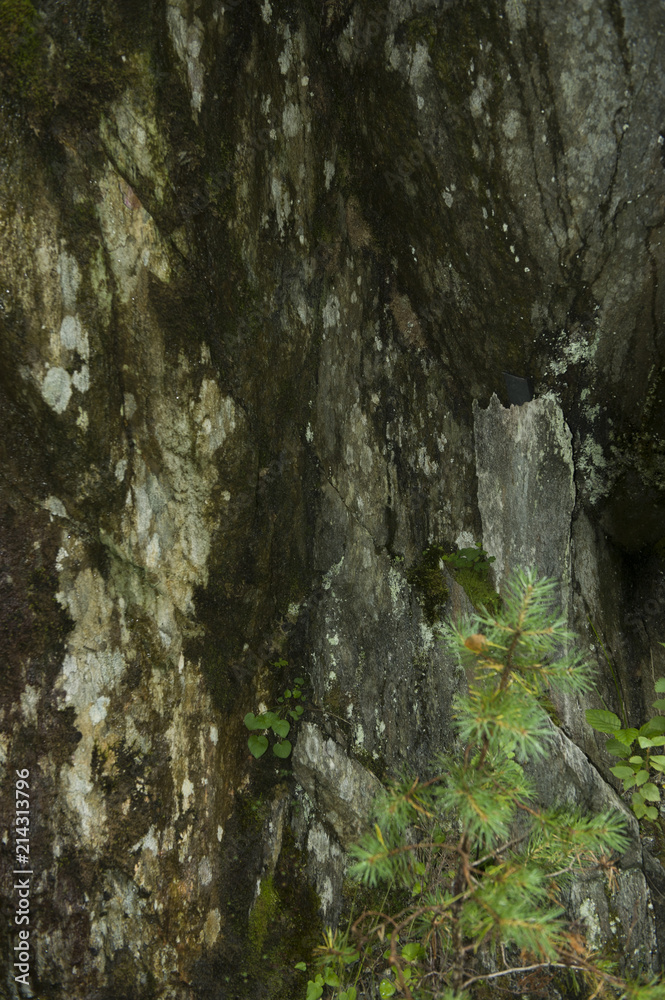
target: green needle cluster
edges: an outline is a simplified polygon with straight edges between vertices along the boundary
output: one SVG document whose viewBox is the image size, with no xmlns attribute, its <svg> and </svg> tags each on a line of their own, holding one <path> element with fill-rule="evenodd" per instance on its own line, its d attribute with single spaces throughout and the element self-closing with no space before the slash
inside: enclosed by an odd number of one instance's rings
<svg viewBox="0 0 665 1000">
<path fill-rule="evenodd" d="M 593 871 L 614 877 L 614 856 L 628 847 L 624 819 L 615 810 L 589 815 L 560 806 L 541 810 L 522 766 L 527 759 L 545 757 L 553 727 L 538 698 L 565 693 L 584 694 L 591 686 L 591 671 L 573 647 L 575 637 L 552 609 L 557 583 L 520 569 L 508 581 L 500 613 L 484 612 L 447 630 L 447 638 L 461 658 L 471 680 L 468 689 L 454 704 L 458 746 L 437 759 L 431 776 L 402 775 L 375 803 L 374 829 L 351 849 L 351 876 L 375 891 L 384 883 L 388 888 L 384 906 L 366 909 L 343 935 L 346 946 L 350 934 L 356 951 L 342 963 L 340 937 L 329 930 L 326 946 L 321 949 L 319 995 L 342 997 L 344 989 L 379 985 L 380 996 L 402 996 L 412 1000 L 472 998 L 480 983 L 509 986 L 516 993 L 527 992 L 524 976 L 559 977 L 559 985 L 575 975 L 584 995 L 628 996 L 648 1000 L 665 996 L 664 984 L 626 984 L 609 961 L 591 954 L 579 932 L 569 925 L 561 900 L 561 888 L 576 875 Z M 391 911 L 390 898 L 401 901 L 397 912 Z M 339 980 L 339 989 L 326 974 Z"/>
</svg>

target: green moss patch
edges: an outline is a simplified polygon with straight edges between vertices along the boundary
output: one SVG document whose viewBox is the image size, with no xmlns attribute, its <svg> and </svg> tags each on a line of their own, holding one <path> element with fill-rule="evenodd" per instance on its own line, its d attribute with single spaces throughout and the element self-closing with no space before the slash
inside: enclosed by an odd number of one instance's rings
<svg viewBox="0 0 665 1000">
<path fill-rule="evenodd" d="M 442 567 L 442 561 L 445 553 L 442 547 L 438 545 L 432 545 L 423 552 L 422 559 L 407 572 L 407 581 L 417 590 L 419 600 L 422 606 L 425 619 L 430 626 L 441 620 L 449 594 Z"/>
<path fill-rule="evenodd" d="M 491 614 L 496 614 L 501 606 L 501 598 L 491 585 L 484 571 L 474 568 L 452 570 L 456 580 L 461 585 L 476 610 L 480 611 L 484 605 Z"/>
</svg>

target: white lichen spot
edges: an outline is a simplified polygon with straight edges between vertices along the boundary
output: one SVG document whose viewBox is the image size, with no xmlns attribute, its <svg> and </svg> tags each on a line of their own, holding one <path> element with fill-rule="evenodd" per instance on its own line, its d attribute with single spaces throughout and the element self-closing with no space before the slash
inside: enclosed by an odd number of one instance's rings
<svg viewBox="0 0 665 1000">
<path fill-rule="evenodd" d="M 146 550 L 145 562 L 148 569 L 156 569 L 160 563 L 161 552 L 159 536 L 154 532 L 149 541 Z"/>
<path fill-rule="evenodd" d="M 75 310 L 78 292 L 81 282 L 81 274 L 76 259 L 64 251 L 59 255 L 57 269 L 60 277 L 60 281 L 63 303 L 65 310 L 73 312 Z"/>
<path fill-rule="evenodd" d="M 362 724 L 358 723 L 355 728 L 355 744 L 361 746 L 364 742 L 364 730 Z"/>
<path fill-rule="evenodd" d="M 417 105 L 419 110 L 421 110 L 424 108 L 425 104 L 424 98 L 422 96 L 418 95 L 417 100 Z"/>
<path fill-rule="evenodd" d="M 198 874 L 201 885 L 205 886 L 209 885 L 212 880 L 212 867 L 208 857 L 204 857 L 199 864 L 198 869 Z"/>
<path fill-rule="evenodd" d="M 597 949 L 603 944 L 603 938 L 601 926 L 596 907 L 592 899 L 587 898 L 583 900 L 580 905 L 579 912 L 581 918 L 584 922 L 586 929 L 586 938 L 588 946 L 592 951 Z"/>
<path fill-rule="evenodd" d="M 418 41 L 412 54 L 409 72 L 409 84 L 415 88 L 419 89 L 429 71 L 430 59 L 428 46 Z"/>
<path fill-rule="evenodd" d="M 204 63 L 199 59 L 204 39 L 204 25 L 196 15 L 190 24 L 181 11 L 181 6 L 186 9 L 187 5 L 180 0 L 169 0 L 167 11 L 167 21 L 172 41 L 178 57 L 184 65 L 186 70 L 191 93 L 191 106 L 196 115 L 201 110 L 204 90 Z"/>
<path fill-rule="evenodd" d="M 502 124 L 502 129 L 507 139 L 512 140 L 516 138 L 521 126 L 521 117 L 518 111 L 512 108 L 508 113 Z"/>
<path fill-rule="evenodd" d="M 51 515 L 66 518 L 68 517 L 65 506 L 61 500 L 54 496 L 49 496 L 43 503 L 44 508 L 48 510 Z"/>
<path fill-rule="evenodd" d="M 330 645 L 335 646 L 339 645 L 339 639 L 338 635 L 334 634 L 330 636 L 327 636 L 327 640 Z"/>
<path fill-rule="evenodd" d="M 432 628 L 424 622 L 420 623 L 421 638 L 423 650 L 426 651 L 433 647 L 435 638 L 434 633 Z"/>
<path fill-rule="evenodd" d="M 261 16 L 263 20 L 266 24 L 270 24 L 272 17 L 272 8 L 269 0 L 264 0 L 264 1 L 261 7 Z"/>
<path fill-rule="evenodd" d="M 306 428 L 305 435 L 306 439 L 308 443 L 312 443 L 314 438 L 313 432 L 310 423 L 308 423 Z"/>
<path fill-rule="evenodd" d="M 159 846 L 154 825 L 151 825 L 151 827 L 139 843 L 133 848 L 134 850 L 142 848 L 144 850 L 149 851 L 156 856 L 159 850 Z"/>
<path fill-rule="evenodd" d="M 39 688 L 27 684 L 20 698 L 22 712 L 27 723 L 37 724 L 37 707 L 40 696 Z"/>
<path fill-rule="evenodd" d="M 89 341 L 87 332 L 84 329 L 78 317 L 74 315 L 66 315 L 62 321 L 59 334 L 62 347 L 67 350 L 77 352 L 86 362 L 89 358 Z"/>
<path fill-rule="evenodd" d="M 303 122 L 302 114 L 298 105 L 289 102 L 285 107 L 282 116 L 282 129 L 285 136 L 290 139 L 295 137 L 302 130 Z"/>
<path fill-rule="evenodd" d="M 121 483 L 126 473 L 128 465 L 127 459 L 122 458 L 116 463 L 114 472 L 116 480 Z"/>
<path fill-rule="evenodd" d="M 334 564 L 324 575 L 322 583 L 323 590 L 329 590 L 333 580 L 340 572 L 344 562 L 344 556 L 342 556 L 337 564 Z"/>
<path fill-rule="evenodd" d="M 330 188 L 330 185 L 335 174 L 335 163 L 330 160 L 324 160 L 324 174 L 325 188 L 327 192 Z"/>
<path fill-rule="evenodd" d="M 76 389 L 82 393 L 87 392 L 90 386 L 89 371 L 88 365 L 83 365 L 81 369 L 73 374 L 72 379 L 72 383 Z"/>
<path fill-rule="evenodd" d="M 67 371 L 59 367 L 54 367 L 49 369 L 43 381 L 41 388 L 41 394 L 46 403 L 58 414 L 64 413 L 72 394 L 71 379 Z"/>
<path fill-rule="evenodd" d="M 473 535 L 468 531 L 461 531 L 455 540 L 458 549 L 475 547 L 476 541 Z"/>
<path fill-rule="evenodd" d="M 469 101 L 470 110 L 474 118 L 479 118 L 482 114 L 486 104 L 492 92 L 492 83 L 481 74 L 478 78 L 476 86 L 472 92 Z"/>
<path fill-rule="evenodd" d="M 291 213 L 291 200 L 288 188 L 282 184 L 281 180 L 276 176 L 271 177 L 271 192 L 276 213 L 277 223 L 281 236 L 284 236 L 284 227 Z"/>
<path fill-rule="evenodd" d="M 323 322 L 324 328 L 330 328 L 339 325 L 340 319 L 340 302 L 337 296 L 333 294 L 328 297 L 323 309 Z"/>
<path fill-rule="evenodd" d="M 217 829 L 217 836 L 218 842 L 222 843 L 221 842 L 223 838 L 223 832 L 224 834 L 223 828 L 221 824 L 218 824 Z"/>
<path fill-rule="evenodd" d="M 442 196 L 445 203 L 448 208 L 452 207 L 454 200 L 453 195 L 447 187 L 444 191 Z"/>
<path fill-rule="evenodd" d="M 211 725 L 209 731 L 209 737 L 211 742 L 216 746 L 218 743 L 218 729 L 216 725 Z"/>
<path fill-rule="evenodd" d="M 417 458 L 419 469 L 420 467 L 426 476 L 431 476 L 438 472 L 439 467 L 437 462 L 430 459 L 426 447 L 422 445 L 418 450 Z"/>
<path fill-rule="evenodd" d="M 525 4 L 524 0 L 506 0 L 505 5 L 505 10 L 513 30 L 525 29 L 527 25 L 527 18 Z"/>
<path fill-rule="evenodd" d="M 183 813 L 187 811 L 190 806 L 190 801 L 193 797 L 194 793 L 194 787 L 189 778 L 184 778 L 181 789 L 183 802 Z"/>
<path fill-rule="evenodd" d="M 391 565 L 388 575 L 388 585 L 394 614 L 399 614 L 403 609 L 405 605 L 405 587 L 408 591 L 408 586 L 403 575 Z"/>
<path fill-rule="evenodd" d="M 108 705 L 110 700 L 107 696 L 100 696 L 90 708 L 89 711 L 90 721 L 92 722 L 93 726 L 98 724 L 106 718 Z"/>
<path fill-rule="evenodd" d="M 287 75 L 289 69 L 292 61 L 293 53 L 293 43 L 290 32 L 290 29 L 287 24 L 284 29 L 285 46 L 278 58 L 278 62 L 282 75 Z"/>
</svg>

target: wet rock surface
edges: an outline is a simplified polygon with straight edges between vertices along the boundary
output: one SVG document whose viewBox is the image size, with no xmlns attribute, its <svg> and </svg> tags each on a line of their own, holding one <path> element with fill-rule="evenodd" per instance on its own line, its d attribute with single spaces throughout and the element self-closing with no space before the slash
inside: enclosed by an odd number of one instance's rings
<svg viewBox="0 0 665 1000">
<path fill-rule="evenodd" d="M 436 635 L 413 575 L 427 550 L 481 544 L 496 557 L 497 586 L 507 568 L 526 557 L 561 579 L 561 604 L 599 668 L 597 689 L 584 704 L 558 704 L 560 794 L 594 782 L 589 808 L 603 800 L 611 762 L 584 720 L 584 708 L 607 705 L 639 726 L 651 713 L 655 680 L 665 673 L 662 354 L 664 12 L 651 2 L 397 0 L 376 4 L 170 0 L 163 4 L 0 2 L 0 394 L 0 552 L 2 901 L 13 913 L 13 774 L 31 770 L 32 984 L 38 995 L 75 998 L 293 997 L 298 983 L 276 973 L 299 960 L 277 946 L 306 933 L 291 913 L 341 912 L 344 850 L 374 780 L 407 763 L 421 770 L 437 750 L 453 746 L 452 700 L 466 679 Z M 637 836 L 606 910 L 596 887 L 577 887 L 573 903 L 605 937 L 637 906 L 630 947 L 658 962 L 653 934 L 663 943 L 659 847 L 643 856 Z M 300 817 L 284 804 L 282 764 L 248 755 L 243 716 L 269 705 L 303 673 L 311 691 L 309 714 L 294 727 L 295 772 L 308 792 L 289 790 Z M 354 806 L 324 778 L 327 758 L 365 789 Z M 534 401 L 509 409 L 504 372 L 533 380 Z M 448 614 L 470 611 L 470 595 L 443 569 Z M 7 923 L 2 932 L 3 991 L 16 998 Z M 308 870 L 320 900 L 303 902 Z"/>
</svg>

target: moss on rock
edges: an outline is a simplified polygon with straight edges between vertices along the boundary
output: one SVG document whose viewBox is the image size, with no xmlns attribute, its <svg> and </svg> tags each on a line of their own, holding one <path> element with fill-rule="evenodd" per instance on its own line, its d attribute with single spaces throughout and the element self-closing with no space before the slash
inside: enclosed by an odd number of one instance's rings
<svg viewBox="0 0 665 1000">
<path fill-rule="evenodd" d="M 449 596 L 449 592 L 443 572 L 443 563 L 444 549 L 438 545 L 432 545 L 423 552 L 422 559 L 407 572 L 407 579 L 412 586 L 416 588 L 423 611 L 424 616 L 428 624 L 432 625 L 441 620 L 446 602 Z"/>
</svg>

